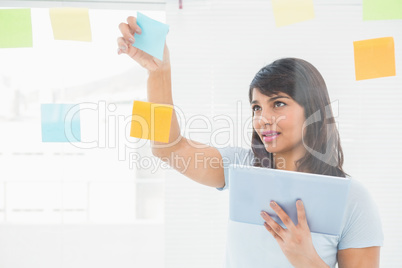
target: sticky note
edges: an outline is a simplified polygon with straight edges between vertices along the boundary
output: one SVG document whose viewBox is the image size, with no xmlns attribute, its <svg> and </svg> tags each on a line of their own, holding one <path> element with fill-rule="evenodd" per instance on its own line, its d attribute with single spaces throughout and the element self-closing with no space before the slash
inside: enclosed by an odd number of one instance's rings
<svg viewBox="0 0 402 268">
<path fill-rule="evenodd" d="M 169 137 L 170 131 L 173 108 L 171 105 L 160 104 L 147 102 L 138 101 L 134 101 L 133 107 L 131 127 L 130 136 L 142 139 L 154 140 L 155 141 L 167 143 L 169 141 Z"/>
<path fill-rule="evenodd" d="M 62 40 L 85 41 L 89 42 L 92 40 L 90 23 L 89 16 L 89 12 L 87 8 L 50 8 L 49 11 L 54 38 L 56 40 Z"/>
<path fill-rule="evenodd" d="M 357 41 L 353 42 L 354 48 L 355 72 L 356 76 L 356 80 L 360 80 L 392 76 L 396 76 L 395 59 L 394 42 L 393 37 L 383 37 L 385 38 L 380 38 Z"/>
<path fill-rule="evenodd" d="M 0 48 L 9 48 L 32 47 L 33 45 L 32 31 L 31 16 L 31 9 L 2 9 L 0 12 Z"/>
<path fill-rule="evenodd" d="M 383 20 L 402 19 L 402 0 L 363 0 L 363 20 Z"/>
<path fill-rule="evenodd" d="M 271 0 L 274 16 L 276 26 L 278 27 L 292 24 L 308 20 L 315 18 L 313 0 Z"/>
<path fill-rule="evenodd" d="M 41 107 L 42 138 L 42 142 L 81 142 L 80 114 L 80 108 L 79 104 L 42 104 Z"/>
<path fill-rule="evenodd" d="M 169 25 L 165 24 L 152 19 L 139 12 L 138 11 L 137 18 L 137 23 L 143 33 L 134 35 L 135 39 L 133 46 L 163 61 L 163 55 L 165 42 L 167 34 L 169 30 Z"/>
</svg>

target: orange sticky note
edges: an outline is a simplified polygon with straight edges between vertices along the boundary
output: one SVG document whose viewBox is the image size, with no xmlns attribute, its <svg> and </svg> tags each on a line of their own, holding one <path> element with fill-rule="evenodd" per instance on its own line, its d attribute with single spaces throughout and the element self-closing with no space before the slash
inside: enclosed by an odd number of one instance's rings
<svg viewBox="0 0 402 268">
<path fill-rule="evenodd" d="M 394 42 L 393 37 L 383 37 L 385 38 L 380 38 L 357 41 L 353 42 L 354 46 L 355 72 L 356 76 L 356 80 L 360 80 L 369 79 L 392 76 L 396 75 Z"/>
<path fill-rule="evenodd" d="M 134 101 L 133 107 L 131 127 L 130 136 L 137 138 L 152 140 L 166 143 L 169 141 L 169 137 L 170 131 L 173 108 L 171 105 L 161 104 L 146 102 L 138 101 Z"/>
</svg>

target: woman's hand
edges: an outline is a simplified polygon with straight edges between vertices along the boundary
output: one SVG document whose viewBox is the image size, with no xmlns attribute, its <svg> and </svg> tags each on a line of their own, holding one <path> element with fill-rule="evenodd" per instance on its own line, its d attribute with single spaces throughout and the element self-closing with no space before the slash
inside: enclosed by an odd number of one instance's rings
<svg viewBox="0 0 402 268">
<path fill-rule="evenodd" d="M 150 72 L 160 70 L 166 68 L 170 68 L 170 61 L 168 48 L 165 43 L 163 62 L 158 59 L 131 45 L 135 43 L 134 33 L 141 34 L 141 28 L 137 25 L 135 17 L 131 16 L 127 18 L 127 23 L 120 23 L 119 28 L 123 36 L 117 39 L 118 49 L 118 55 L 124 53 L 128 55 L 146 69 Z"/>
<path fill-rule="evenodd" d="M 307 222 L 303 202 L 299 199 L 296 203 L 298 220 L 298 224 L 295 225 L 287 214 L 282 209 L 278 204 L 272 201 L 270 205 L 285 225 L 287 229 L 285 229 L 271 218 L 266 212 L 262 211 L 261 215 L 265 221 L 264 225 L 267 230 L 271 233 L 278 243 L 283 252 L 291 264 L 295 267 L 328 267 L 322 259 L 320 258 L 313 245 L 310 231 Z"/>
</svg>

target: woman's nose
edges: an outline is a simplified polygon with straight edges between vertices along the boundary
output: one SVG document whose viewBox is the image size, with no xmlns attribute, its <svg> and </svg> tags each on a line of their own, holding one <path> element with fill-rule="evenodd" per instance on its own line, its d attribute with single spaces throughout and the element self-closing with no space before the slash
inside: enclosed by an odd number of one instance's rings
<svg viewBox="0 0 402 268">
<path fill-rule="evenodd" d="M 265 113 L 261 113 L 260 117 L 259 118 L 259 123 L 262 127 L 266 125 L 272 125 L 273 123 L 273 117 L 270 113 L 266 112 Z"/>
</svg>

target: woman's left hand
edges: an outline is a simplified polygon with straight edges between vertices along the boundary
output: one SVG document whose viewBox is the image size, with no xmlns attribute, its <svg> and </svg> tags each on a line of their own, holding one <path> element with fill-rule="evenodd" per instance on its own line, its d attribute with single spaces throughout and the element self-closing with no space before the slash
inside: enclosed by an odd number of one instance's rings
<svg viewBox="0 0 402 268">
<path fill-rule="evenodd" d="M 296 203 L 297 210 L 298 224 L 294 225 L 293 221 L 290 218 L 276 202 L 272 201 L 270 204 L 271 207 L 282 221 L 287 229 L 285 229 L 271 218 L 266 212 L 262 211 L 261 215 L 265 221 L 264 226 L 271 234 L 275 238 L 283 252 L 291 264 L 295 267 L 328 267 L 328 265 L 320 258 L 313 245 L 310 230 L 307 223 L 303 202 L 299 199 Z"/>
</svg>

